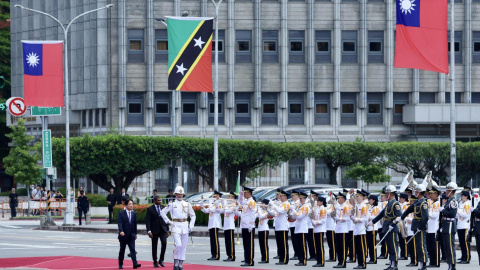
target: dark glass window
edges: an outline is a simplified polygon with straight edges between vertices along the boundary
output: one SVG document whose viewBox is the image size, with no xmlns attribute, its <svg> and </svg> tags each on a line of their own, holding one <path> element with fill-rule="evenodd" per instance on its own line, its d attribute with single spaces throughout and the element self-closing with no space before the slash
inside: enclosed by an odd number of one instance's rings
<svg viewBox="0 0 480 270">
<path fill-rule="evenodd" d="M 328 41 L 317 41 L 316 44 L 316 48 L 317 52 L 329 52 L 330 48 L 329 43 Z"/>
<path fill-rule="evenodd" d="M 142 46 L 142 40 L 130 40 L 129 50 L 132 51 L 142 51 L 143 47 Z"/>
<path fill-rule="evenodd" d="M 343 103 L 342 106 L 342 113 L 354 113 L 355 106 L 354 103 Z"/>
<path fill-rule="evenodd" d="M 303 42 L 301 41 L 291 41 L 290 44 L 290 51 L 295 52 L 302 52 L 303 50 Z"/>
<path fill-rule="evenodd" d="M 223 52 L 224 49 L 222 48 L 224 47 L 223 44 L 223 40 L 218 40 L 218 44 L 219 52 Z M 215 52 L 215 42 L 213 39 L 212 44 L 212 51 Z"/>
<path fill-rule="evenodd" d="M 368 113 L 373 114 L 377 114 L 381 113 L 381 105 L 378 103 L 370 103 L 372 104 L 368 104 Z"/>
<path fill-rule="evenodd" d="M 195 114 L 196 112 L 196 103 L 183 103 L 182 110 L 183 113 L 186 114 Z"/>
<path fill-rule="evenodd" d="M 276 52 L 277 50 L 276 42 L 274 41 L 264 41 L 263 51 L 266 52 Z"/>
<path fill-rule="evenodd" d="M 158 51 L 168 51 L 168 41 L 164 40 L 157 40 L 157 44 L 156 49 Z"/>
<path fill-rule="evenodd" d="M 263 103 L 263 113 L 268 114 L 275 114 L 276 112 L 276 104 L 274 103 Z"/>
<path fill-rule="evenodd" d="M 403 106 L 406 104 L 395 104 L 394 109 L 394 113 L 397 114 L 403 114 Z"/>
<path fill-rule="evenodd" d="M 328 112 L 328 104 L 316 104 L 315 107 L 315 113 L 318 114 L 327 114 Z"/>
<path fill-rule="evenodd" d="M 369 51 L 372 52 L 381 52 L 382 50 L 382 42 L 377 41 L 373 41 L 369 43 Z"/>
<path fill-rule="evenodd" d="M 131 101 L 128 105 L 128 113 L 131 114 L 141 114 L 142 112 L 142 103 L 132 102 Z"/>
<path fill-rule="evenodd" d="M 302 104 L 300 103 L 290 103 L 290 113 L 293 114 L 298 114 L 302 113 Z"/>
<path fill-rule="evenodd" d="M 236 111 L 237 114 L 248 114 L 249 112 L 249 104 L 247 103 L 241 103 L 239 102 L 235 105 L 237 106 Z"/>
<path fill-rule="evenodd" d="M 169 112 L 169 103 L 156 103 L 155 106 L 155 113 L 158 114 L 168 114 Z"/>
<path fill-rule="evenodd" d="M 214 107 L 215 107 L 214 103 L 210 103 L 209 106 L 209 112 L 212 114 L 214 114 Z M 219 103 L 218 106 L 218 113 L 221 114 L 223 113 L 223 106 L 221 105 L 224 105 Z"/>
<path fill-rule="evenodd" d="M 237 51 L 240 52 L 249 52 L 250 50 L 250 42 L 248 41 L 237 41 Z"/>
<path fill-rule="evenodd" d="M 346 41 L 344 42 L 343 43 L 343 51 L 346 52 L 355 52 L 356 50 L 355 46 L 355 42 L 351 41 Z"/>
</svg>

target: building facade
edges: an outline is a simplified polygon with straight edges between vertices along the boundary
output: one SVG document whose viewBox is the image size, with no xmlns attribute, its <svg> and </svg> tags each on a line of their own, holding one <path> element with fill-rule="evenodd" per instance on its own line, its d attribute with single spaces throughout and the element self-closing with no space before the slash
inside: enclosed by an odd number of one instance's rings
<svg viewBox="0 0 480 270">
<path fill-rule="evenodd" d="M 220 4 L 218 47 L 219 75 L 219 138 L 282 141 L 351 141 L 359 137 L 371 141 L 413 140 L 449 141 L 450 76 L 444 74 L 410 69 L 394 69 L 395 31 L 395 0 L 226 0 Z M 114 3 L 113 8 L 88 15 L 73 24 L 69 35 L 71 122 L 71 135 L 101 134 L 113 129 L 125 134 L 156 136 L 171 136 L 173 132 L 178 136 L 213 137 L 213 94 L 180 91 L 174 94 L 167 89 L 167 54 L 168 46 L 166 26 L 156 19 L 188 12 L 190 16 L 214 17 L 214 5 L 208 0 L 92 0 L 42 1 L 18 0 L 17 4 L 47 12 L 66 22 L 83 12 Z M 480 136 L 480 83 L 476 79 L 480 73 L 480 1 L 455 0 L 455 99 L 457 106 L 457 140 L 476 141 Z M 62 40 L 62 34 L 55 22 L 47 17 L 11 7 L 12 70 L 12 96 L 23 96 L 23 74 L 21 40 Z M 315 172 L 322 165 L 313 161 L 294 161 L 307 169 L 297 174 L 290 173 L 294 166 L 287 164 L 275 170 L 281 184 L 293 182 L 293 174 L 300 181 L 305 178 L 317 181 L 323 172 Z M 50 128 L 59 135 L 63 134 L 65 121 L 63 117 L 50 117 Z M 40 135 L 40 118 L 30 117 L 28 123 L 31 133 Z"/>
</svg>

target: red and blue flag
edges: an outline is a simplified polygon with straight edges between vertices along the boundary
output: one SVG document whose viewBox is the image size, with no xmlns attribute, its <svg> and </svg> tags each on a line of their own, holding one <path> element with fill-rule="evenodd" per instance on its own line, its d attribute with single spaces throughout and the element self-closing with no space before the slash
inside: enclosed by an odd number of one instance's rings
<svg viewBox="0 0 480 270">
<path fill-rule="evenodd" d="M 26 106 L 57 107 L 64 107 L 63 76 L 63 41 L 22 41 L 23 49 L 24 83 L 24 98 Z"/>
<path fill-rule="evenodd" d="M 395 61 L 394 66 L 397 68 L 409 68 L 427 70 L 443 73 L 449 73 L 448 64 L 447 16 L 448 4 L 447 0 L 396 0 L 396 11 L 397 15 L 396 28 Z"/>
</svg>

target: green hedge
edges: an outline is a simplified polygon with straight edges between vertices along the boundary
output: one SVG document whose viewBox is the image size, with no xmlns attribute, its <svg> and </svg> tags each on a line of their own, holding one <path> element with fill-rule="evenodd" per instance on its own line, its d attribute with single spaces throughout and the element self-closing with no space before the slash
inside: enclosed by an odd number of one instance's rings
<svg viewBox="0 0 480 270">
<path fill-rule="evenodd" d="M 16 193 L 20 196 L 27 196 L 27 189 L 25 188 L 18 188 L 20 189 L 16 189 Z M 9 195 L 11 192 L 11 190 L 6 191 L 2 192 L 1 191 L 0 196 L 9 196 Z"/>
<path fill-rule="evenodd" d="M 106 200 L 106 196 L 104 196 L 97 194 L 88 194 L 87 197 L 89 202 L 92 207 L 106 207 L 108 206 L 108 202 Z"/>
</svg>

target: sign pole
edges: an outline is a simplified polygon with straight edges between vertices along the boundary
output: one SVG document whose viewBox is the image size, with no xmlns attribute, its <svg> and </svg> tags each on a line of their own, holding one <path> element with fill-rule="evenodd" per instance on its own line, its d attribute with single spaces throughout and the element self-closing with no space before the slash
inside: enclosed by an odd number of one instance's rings
<svg viewBox="0 0 480 270">
<path fill-rule="evenodd" d="M 47 215 L 46 220 L 44 224 L 46 226 L 54 226 L 56 225 L 52 218 L 50 208 L 50 206 L 49 208 L 51 192 L 50 181 L 48 174 L 47 169 L 45 166 L 45 156 L 43 160 L 44 162 L 45 173 L 46 187 L 47 191 L 48 189 L 48 193 L 47 204 L 48 204 L 47 211 Z M 51 139 L 49 138 L 45 138 L 44 130 L 45 131 L 49 130 L 48 129 L 48 116 L 43 116 L 42 119 L 42 134 L 44 135 L 42 139 L 43 141 L 42 145 L 45 149 L 45 140 L 48 140 L 51 148 Z M 45 155 L 45 151 L 43 151 L 43 155 Z"/>
</svg>

